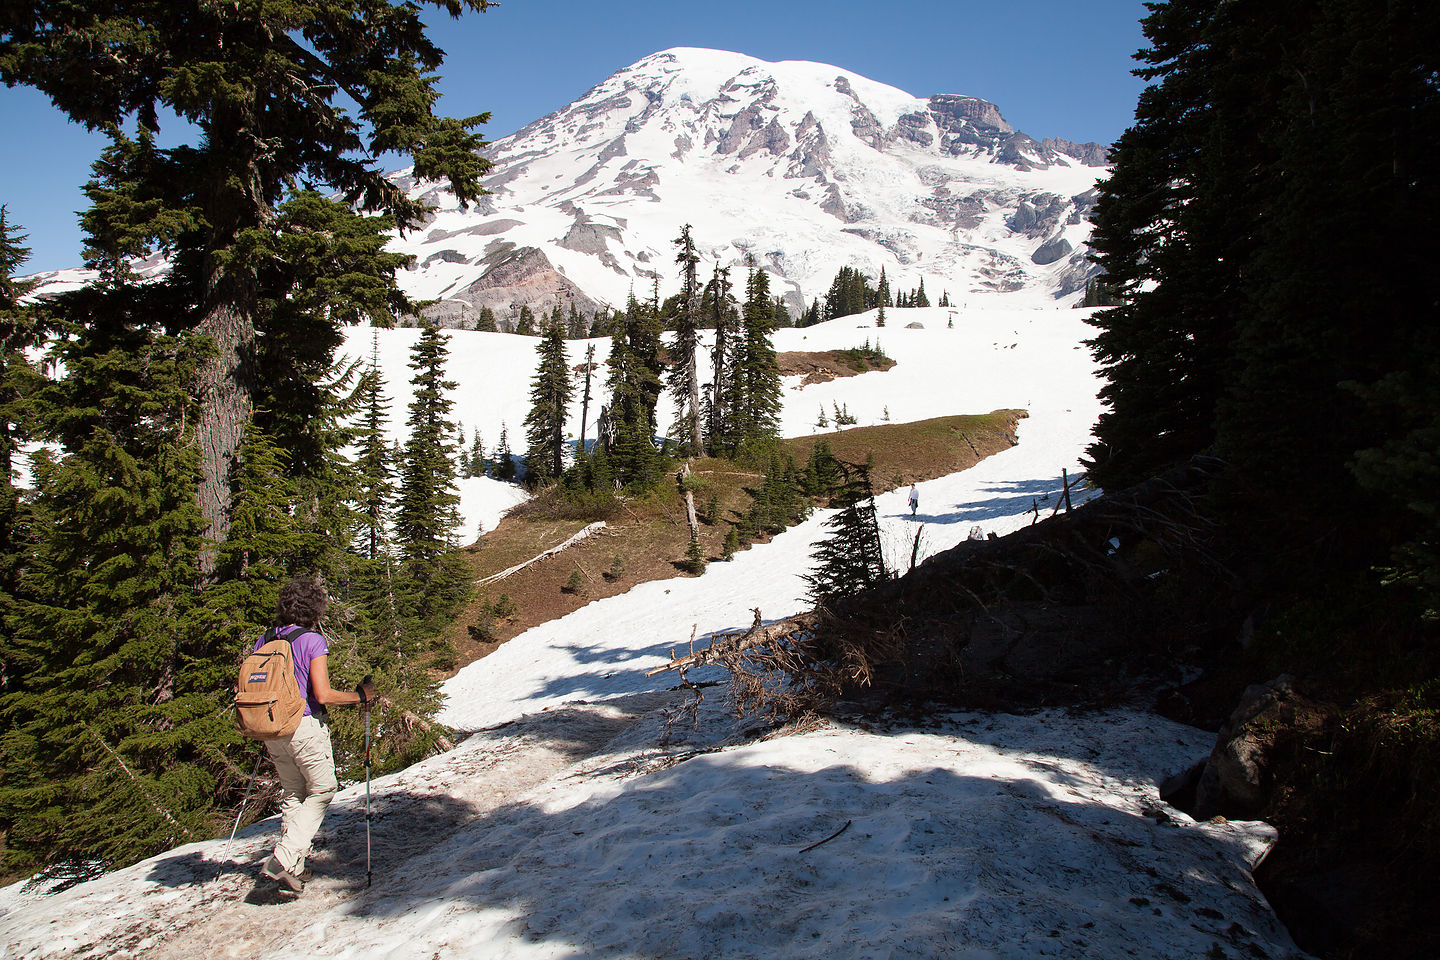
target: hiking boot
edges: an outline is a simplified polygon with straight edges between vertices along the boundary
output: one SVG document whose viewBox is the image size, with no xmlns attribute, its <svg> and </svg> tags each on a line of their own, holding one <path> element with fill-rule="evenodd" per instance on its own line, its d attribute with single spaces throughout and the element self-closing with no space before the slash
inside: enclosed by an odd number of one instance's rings
<svg viewBox="0 0 1440 960">
<path fill-rule="evenodd" d="M 275 856 L 271 854 L 262 867 L 262 873 L 267 877 L 276 881 L 283 887 L 297 894 L 303 892 L 304 880 L 284 868 Z"/>
</svg>

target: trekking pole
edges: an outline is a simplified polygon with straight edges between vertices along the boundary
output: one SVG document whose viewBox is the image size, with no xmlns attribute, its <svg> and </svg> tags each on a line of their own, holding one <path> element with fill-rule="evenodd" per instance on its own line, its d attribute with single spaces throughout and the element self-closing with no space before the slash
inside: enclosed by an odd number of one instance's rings
<svg viewBox="0 0 1440 960">
<path fill-rule="evenodd" d="M 366 867 L 367 889 L 371 884 L 372 879 L 371 866 L 371 799 L 370 776 L 371 720 L 371 700 L 362 696 L 362 707 L 365 719 L 364 763 L 365 767 L 366 789 L 365 821 L 366 831 Z M 371 683 L 371 677 L 367 676 L 362 683 L 362 688 L 366 685 Z"/>
<path fill-rule="evenodd" d="M 250 778 L 240 807 L 237 814 L 234 826 L 222 854 L 222 859 L 228 859 L 228 851 L 237 831 L 245 807 L 247 803 L 260 767 L 265 755 L 265 751 L 262 747 L 258 756 Z"/>
</svg>

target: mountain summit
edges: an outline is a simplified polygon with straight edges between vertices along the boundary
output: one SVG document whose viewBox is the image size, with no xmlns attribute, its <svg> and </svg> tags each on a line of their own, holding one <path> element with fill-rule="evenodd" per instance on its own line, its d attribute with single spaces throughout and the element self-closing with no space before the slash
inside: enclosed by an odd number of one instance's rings
<svg viewBox="0 0 1440 960">
<path fill-rule="evenodd" d="M 1093 269 L 1083 256 L 1096 180 L 1106 175 L 1103 146 L 1034 139 L 1012 128 L 995 105 L 975 97 L 938 95 L 923 99 L 831 65 L 797 61 L 771 63 L 730 52 L 678 47 L 651 55 L 613 75 L 574 102 L 488 147 L 494 167 L 485 182 L 491 194 L 464 211 L 444 188 L 399 171 L 397 181 L 438 208 L 426 227 L 394 242 L 418 259 L 400 281 L 412 297 L 439 301 L 430 311 L 446 325 L 468 325 L 484 305 L 504 319 L 523 305 L 546 312 L 557 302 L 584 310 L 623 304 L 631 289 L 646 296 L 654 279 L 673 286 L 673 240 L 689 222 L 704 265 L 743 266 L 750 258 L 772 274 L 772 290 L 797 311 L 825 295 L 838 268 L 850 265 L 875 279 L 885 267 L 893 290 L 914 288 L 924 277 L 936 297 L 945 289 L 959 302 L 970 292 L 1040 292 L 1061 300 L 1078 292 Z"/>
</svg>

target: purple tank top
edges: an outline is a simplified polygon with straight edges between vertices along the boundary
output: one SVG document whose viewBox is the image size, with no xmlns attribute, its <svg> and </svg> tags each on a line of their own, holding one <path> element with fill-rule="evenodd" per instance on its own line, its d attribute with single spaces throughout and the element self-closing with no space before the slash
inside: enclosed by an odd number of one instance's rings
<svg viewBox="0 0 1440 960">
<path fill-rule="evenodd" d="M 310 665 L 314 658 L 328 654 L 328 644 L 325 638 L 317 632 L 304 630 L 296 624 L 275 628 L 276 635 L 291 642 L 295 676 L 299 687 L 306 697 L 305 716 L 323 715 L 324 710 L 316 699 L 310 685 Z M 254 645 L 257 650 L 266 641 L 263 635 Z"/>
</svg>

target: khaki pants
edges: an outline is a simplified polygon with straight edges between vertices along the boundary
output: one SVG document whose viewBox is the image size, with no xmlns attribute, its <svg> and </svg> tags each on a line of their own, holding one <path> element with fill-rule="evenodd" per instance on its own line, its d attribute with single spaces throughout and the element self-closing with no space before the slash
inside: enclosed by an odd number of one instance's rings
<svg viewBox="0 0 1440 960">
<path fill-rule="evenodd" d="M 314 837 L 338 788 L 328 728 L 313 716 L 305 716 L 294 734 L 287 738 L 266 741 L 266 748 L 275 765 L 282 788 L 280 806 L 282 826 L 280 840 L 274 852 L 282 867 L 297 876 L 302 872 Z"/>
</svg>

